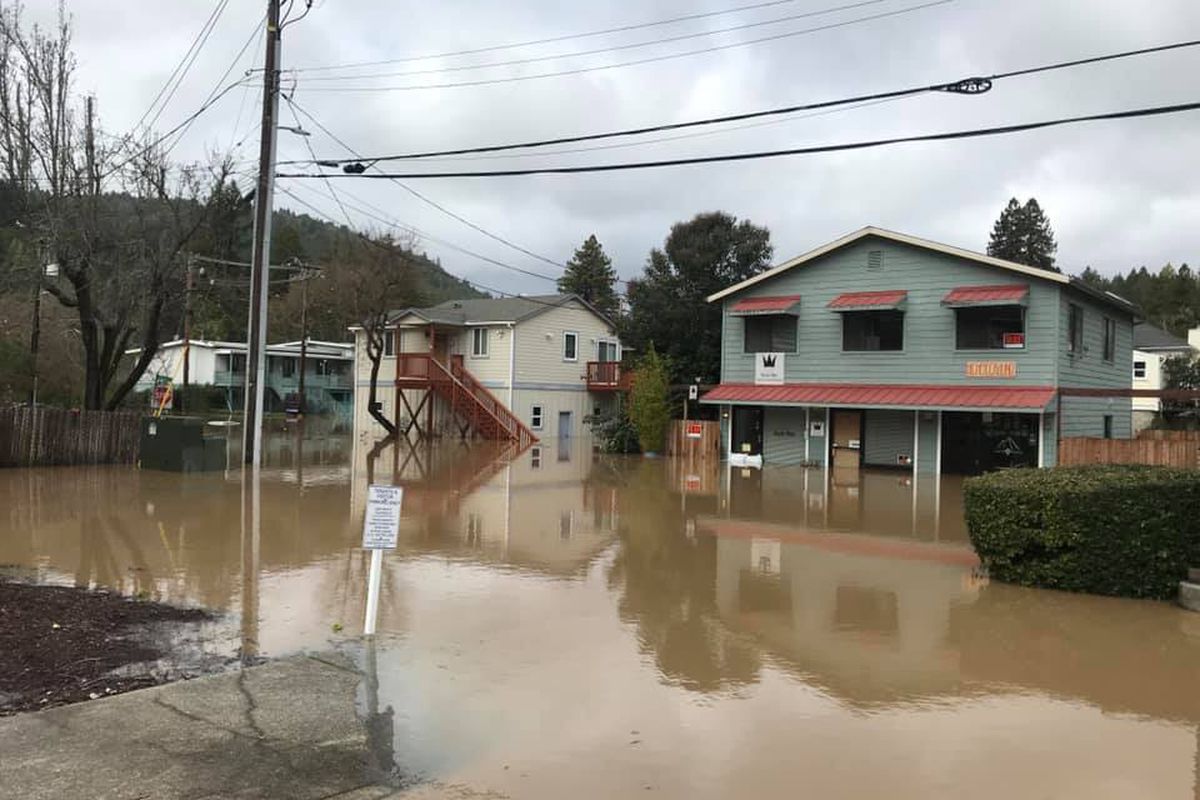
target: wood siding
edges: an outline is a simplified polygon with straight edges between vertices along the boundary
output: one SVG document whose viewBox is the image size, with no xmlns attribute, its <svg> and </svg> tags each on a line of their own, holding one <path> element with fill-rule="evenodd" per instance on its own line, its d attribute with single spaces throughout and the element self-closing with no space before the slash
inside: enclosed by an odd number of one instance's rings
<svg viewBox="0 0 1200 800">
<path fill-rule="evenodd" d="M 563 306 L 545 311 L 517 325 L 516 383 L 520 386 L 530 384 L 555 385 L 559 388 L 574 387 L 585 389 L 586 363 L 598 359 L 598 343 L 602 340 L 616 340 L 616 336 L 606 323 L 581 304 L 574 301 Z M 566 331 L 578 333 L 576 360 L 568 361 L 563 358 L 563 339 Z"/>
<path fill-rule="evenodd" d="M 1139 438 L 1135 439 L 1109 439 L 1090 437 L 1070 437 L 1061 439 L 1059 451 L 1059 463 L 1064 466 L 1094 464 L 1141 464 L 1187 468 L 1200 467 L 1200 441 Z"/>
<path fill-rule="evenodd" d="M 1132 319 L 1121 315 L 1114 309 L 1096 302 L 1077 291 L 1066 290 L 1061 293 L 1059 326 L 1061 346 L 1058 351 L 1058 382 L 1060 386 L 1076 388 L 1129 388 L 1132 383 Z M 1113 417 L 1113 438 L 1129 438 L 1132 434 L 1132 402 L 1130 398 L 1106 398 L 1068 397 L 1063 399 L 1062 437 L 1103 436 L 1105 414 Z M 1073 303 L 1083 307 L 1083 352 L 1072 354 L 1067 351 L 1069 317 L 1068 306 Z M 1104 360 L 1104 321 L 1106 317 L 1116 321 L 1116 345 L 1113 361 Z"/>
</svg>

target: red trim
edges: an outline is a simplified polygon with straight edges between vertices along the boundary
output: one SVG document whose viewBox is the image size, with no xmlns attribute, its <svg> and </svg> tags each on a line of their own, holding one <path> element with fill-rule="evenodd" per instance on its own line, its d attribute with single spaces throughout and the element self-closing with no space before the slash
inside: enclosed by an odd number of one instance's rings
<svg viewBox="0 0 1200 800">
<path fill-rule="evenodd" d="M 723 383 L 704 395 L 703 400 L 709 402 L 776 403 L 782 404 L 902 407 L 1008 409 L 1039 411 L 1045 408 L 1055 396 L 1055 388 L 1046 386 L 965 386 L 846 384 L 823 383 L 787 384 L 780 386 L 762 386 L 751 384 Z"/>
<path fill-rule="evenodd" d="M 785 296 L 771 296 L 747 298 L 735 302 L 730 308 L 730 312 L 753 313 L 785 312 L 789 310 L 800 301 L 801 295 L 787 295 Z"/>
<path fill-rule="evenodd" d="M 883 308 L 893 308 L 906 300 L 907 290 L 889 290 L 886 291 L 852 292 L 839 295 L 829 302 L 827 308 L 839 310 Z"/>
<path fill-rule="evenodd" d="M 967 286 L 953 288 L 942 300 L 942 304 L 951 305 L 967 305 L 979 303 L 1003 303 L 1008 302 L 1019 303 L 1025 300 L 1029 293 L 1029 286 L 1025 284 L 1005 285 Z"/>
</svg>

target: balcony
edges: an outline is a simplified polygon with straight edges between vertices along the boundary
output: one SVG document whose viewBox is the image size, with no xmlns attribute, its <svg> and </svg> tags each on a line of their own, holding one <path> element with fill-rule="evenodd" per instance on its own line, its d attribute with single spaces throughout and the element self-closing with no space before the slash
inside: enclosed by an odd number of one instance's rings
<svg viewBox="0 0 1200 800">
<path fill-rule="evenodd" d="M 619 362 L 613 361 L 606 362 L 588 362 L 586 376 L 587 390 L 596 392 L 629 391 L 632 385 L 633 371 Z"/>
</svg>

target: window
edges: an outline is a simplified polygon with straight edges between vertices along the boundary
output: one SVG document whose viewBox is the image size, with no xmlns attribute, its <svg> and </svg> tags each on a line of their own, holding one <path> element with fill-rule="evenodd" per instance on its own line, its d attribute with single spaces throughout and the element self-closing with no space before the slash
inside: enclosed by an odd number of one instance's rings
<svg viewBox="0 0 1200 800">
<path fill-rule="evenodd" d="M 233 354 L 230 356 L 231 362 L 231 371 L 236 374 L 239 373 L 244 373 L 246 369 L 246 356 L 243 354 Z"/>
<path fill-rule="evenodd" d="M 395 355 L 395 340 L 396 338 L 394 330 L 386 330 L 383 332 L 384 346 L 383 356 L 390 357 Z"/>
<path fill-rule="evenodd" d="M 531 410 L 530 424 L 532 430 L 541 430 L 543 426 L 543 405 L 532 405 Z"/>
<path fill-rule="evenodd" d="M 903 349 L 904 315 L 902 311 L 889 310 L 887 311 L 864 311 L 843 313 L 843 351 L 898 351 Z"/>
<path fill-rule="evenodd" d="M 1113 438 L 1113 415 L 1104 415 L 1103 420 L 1103 438 L 1108 439 Z"/>
<path fill-rule="evenodd" d="M 603 362 L 612 362 L 618 360 L 617 344 L 615 341 L 601 340 L 598 344 L 598 361 Z"/>
<path fill-rule="evenodd" d="M 541 468 L 542 450 L 540 447 L 535 447 L 530 450 L 531 458 L 531 469 L 537 470 Z"/>
<path fill-rule="evenodd" d="M 1138 379 L 1146 379 L 1147 367 L 1145 361 L 1133 361 L 1133 378 Z"/>
<path fill-rule="evenodd" d="M 1068 307 L 1068 334 L 1067 351 L 1072 354 L 1083 355 L 1083 310 L 1081 306 L 1071 303 Z"/>
<path fill-rule="evenodd" d="M 577 361 L 577 356 L 578 334 L 573 332 L 564 332 L 563 343 L 563 359 L 566 361 Z"/>
<path fill-rule="evenodd" d="M 1024 309 L 1020 306 L 995 306 L 991 307 L 970 307 L 956 309 L 956 348 L 961 350 L 972 349 L 1019 349 L 1024 347 L 1025 319 Z"/>
<path fill-rule="evenodd" d="M 797 340 L 797 317 L 789 314 L 773 314 L 769 315 L 751 316 L 744 318 L 744 353 L 772 352 L 796 352 Z"/>
<path fill-rule="evenodd" d="M 1103 359 L 1108 362 L 1112 362 L 1115 360 L 1116 340 L 1116 321 L 1105 316 L 1104 321 L 1104 330 Z"/>
<path fill-rule="evenodd" d="M 281 373 L 283 377 L 294 377 L 296 370 L 296 359 L 288 357 L 288 358 L 281 358 Z"/>
<path fill-rule="evenodd" d="M 472 357 L 486 357 L 488 354 L 488 328 L 472 328 Z"/>
</svg>

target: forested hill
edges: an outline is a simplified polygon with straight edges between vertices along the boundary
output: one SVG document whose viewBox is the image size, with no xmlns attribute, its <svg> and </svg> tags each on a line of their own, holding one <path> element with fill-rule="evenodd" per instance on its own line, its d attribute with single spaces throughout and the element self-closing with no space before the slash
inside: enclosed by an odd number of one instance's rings
<svg viewBox="0 0 1200 800">
<path fill-rule="evenodd" d="M 1150 271 L 1144 266 L 1110 278 L 1101 275 L 1090 267 L 1079 277 L 1102 290 L 1112 292 L 1138 305 L 1147 321 L 1181 338 L 1185 337 L 1188 330 L 1200 324 L 1200 276 L 1185 263 L 1177 268 L 1169 264 L 1156 271 Z"/>
</svg>

